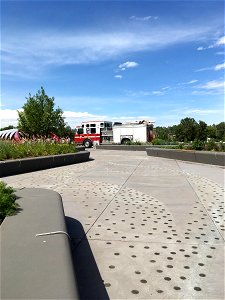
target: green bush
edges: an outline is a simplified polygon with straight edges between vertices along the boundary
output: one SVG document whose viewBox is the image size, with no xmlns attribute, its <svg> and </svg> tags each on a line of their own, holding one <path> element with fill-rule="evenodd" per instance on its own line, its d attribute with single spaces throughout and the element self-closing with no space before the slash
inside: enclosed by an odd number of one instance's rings
<svg viewBox="0 0 225 300">
<path fill-rule="evenodd" d="M 198 140 L 194 140 L 192 144 L 192 149 L 195 150 L 204 150 L 205 146 L 205 143 L 202 141 Z"/>
<path fill-rule="evenodd" d="M 10 141 L 0 141 L 0 160 L 13 159 L 23 158 L 28 157 L 33 157 L 51 155 L 63 154 L 76 152 L 76 149 L 74 144 L 66 144 L 50 143 L 39 141 L 41 142 L 28 142 L 30 141 L 23 143 L 14 143 Z"/>
<path fill-rule="evenodd" d="M 4 182 L 0 181 L 0 220 L 4 219 L 7 215 L 8 216 L 15 214 L 17 209 L 19 205 L 16 202 L 15 204 L 16 197 L 14 193 L 14 191 L 11 187 L 7 187 L 7 186 Z"/>
<path fill-rule="evenodd" d="M 168 143 L 168 142 L 162 139 L 156 138 L 152 140 L 152 144 L 155 145 L 167 145 Z"/>
<path fill-rule="evenodd" d="M 220 151 L 220 147 L 219 146 L 215 141 L 214 139 L 210 139 L 206 144 L 205 146 L 205 150 L 210 151 Z"/>
</svg>

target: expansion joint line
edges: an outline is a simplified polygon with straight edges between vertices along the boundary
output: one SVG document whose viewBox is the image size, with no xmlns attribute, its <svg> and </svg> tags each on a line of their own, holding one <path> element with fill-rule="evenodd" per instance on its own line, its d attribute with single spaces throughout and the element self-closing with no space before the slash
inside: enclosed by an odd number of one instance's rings
<svg viewBox="0 0 225 300">
<path fill-rule="evenodd" d="M 137 169 L 140 166 L 144 159 L 142 159 L 133 170 L 132 173 L 131 173 L 120 187 L 113 197 L 103 210 L 92 225 L 81 240 L 79 242 L 77 245 L 77 247 L 78 247 L 80 243 L 81 243 L 83 239 L 85 239 L 87 235 L 92 228 L 98 220 L 106 210 L 109 206 L 114 200 L 115 198 L 120 192 L 124 187 L 127 182 Z"/>
<path fill-rule="evenodd" d="M 218 233 L 221 237 L 224 242 L 224 238 L 213 219 L 208 212 L 208 211 L 204 204 L 199 197 L 197 193 L 193 187 L 187 176 L 185 174 L 179 165 L 177 161 L 176 159 L 176 161 L 177 165 L 180 170 L 181 170 L 185 177 L 185 178 L 187 181 L 189 185 L 193 191 L 197 198 L 200 202 L 204 209 L 207 215 L 212 222 L 215 226 Z"/>
</svg>

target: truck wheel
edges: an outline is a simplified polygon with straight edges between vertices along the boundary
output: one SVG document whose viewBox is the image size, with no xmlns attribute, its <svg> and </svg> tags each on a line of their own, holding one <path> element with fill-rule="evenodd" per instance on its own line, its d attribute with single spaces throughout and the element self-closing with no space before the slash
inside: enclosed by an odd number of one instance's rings
<svg viewBox="0 0 225 300">
<path fill-rule="evenodd" d="M 92 141 L 89 139 L 85 139 L 87 140 L 84 140 L 83 144 L 85 147 L 86 148 L 91 148 L 92 144 Z"/>
<path fill-rule="evenodd" d="M 124 138 L 123 140 L 122 138 L 121 144 L 129 144 L 130 143 L 130 139 L 126 138 Z"/>
</svg>

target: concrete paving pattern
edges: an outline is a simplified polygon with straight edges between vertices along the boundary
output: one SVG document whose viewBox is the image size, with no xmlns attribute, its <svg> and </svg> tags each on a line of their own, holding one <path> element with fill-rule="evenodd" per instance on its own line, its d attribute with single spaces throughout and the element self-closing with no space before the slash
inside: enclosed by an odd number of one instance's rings
<svg viewBox="0 0 225 300">
<path fill-rule="evenodd" d="M 185 162 L 168 159 L 147 156 L 145 152 L 141 152 L 106 150 L 91 150 L 91 161 L 84 163 L 3 178 L 3 180 L 16 188 L 27 187 L 39 187 L 53 189 L 61 194 L 63 200 L 65 215 L 80 222 L 84 229 L 83 233 L 75 228 L 70 228 L 70 233 L 75 247 L 82 249 L 87 243 L 90 245 L 94 258 L 110 299 L 224 299 L 224 171 L 222 167 Z M 92 295 L 94 300 L 100 298 Z"/>
</svg>

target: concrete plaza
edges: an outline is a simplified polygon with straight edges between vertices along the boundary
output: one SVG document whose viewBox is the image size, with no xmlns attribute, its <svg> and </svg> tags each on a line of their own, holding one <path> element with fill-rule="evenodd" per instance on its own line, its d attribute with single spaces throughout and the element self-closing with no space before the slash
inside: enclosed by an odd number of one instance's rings
<svg viewBox="0 0 225 300">
<path fill-rule="evenodd" d="M 1 179 L 15 188 L 32 187 L 38 187 L 52 189 L 61 194 L 68 223 L 68 228 L 72 241 L 72 250 L 82 298 L 96 299 L 107 298 L 107 294 L 110 299 L 224 299 L 224 167 L 192 163 L 147 156 L 146 152 L 139 151 L 91 150 L 91 160 L 83 163 L 8 177 Z"/>
</svg>

